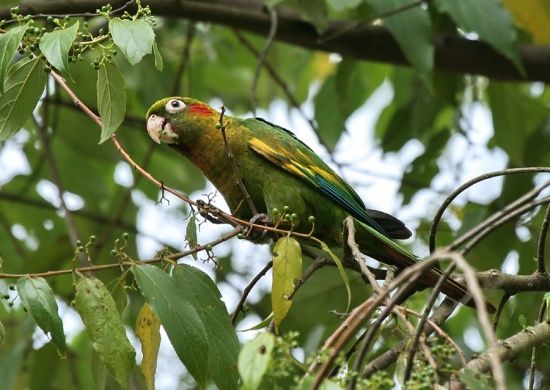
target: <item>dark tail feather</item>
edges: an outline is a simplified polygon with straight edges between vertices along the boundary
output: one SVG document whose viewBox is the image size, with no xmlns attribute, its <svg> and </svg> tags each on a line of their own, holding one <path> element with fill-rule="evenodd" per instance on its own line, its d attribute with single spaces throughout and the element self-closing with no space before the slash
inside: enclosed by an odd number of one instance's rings
<svg viewBox="0 0 550 390">
<path fill-rule="evenodd" d="M 357 223 L 365 229 L 357 230 L 357 236 L 360 250 L 367 255 L 382 262 L 396 266 L 401 269 L 412 266 L 417 263 L 419 259 L 414 255 L 374 229 L 360 222 Z M 466 287 L 454 280 L 449 278 L 443 284 L 441 290 L 444 294 L 468 306 L 475 308 L 474 302 Z M 424 273 L 418 280 L 418 284 L 424 287 L 433 287 L 444 273 L 439 268 L 434 266 Z M 486 308 L 491 313 L 497 312 L 495 307 L 486 301 Z"/>
<path fill-rule="evenodd" d="M 441 292 L 453 299 L 463 304 L 476 309 L 475 303 L 467 289 L 464 285 L 450 278 L 448 278 L 443 284 L 441 288 Z M 431 268 L 425 276 L 425 278 L 419 279 L 420 283 L 424 284 L 428 287 L 434 287 L 439 278 L 443 275 L 442 271 L 436 268 Z M 485 301 L 486 310 L 490 313 L 495 313 L 496 309 L 490 302 Z"/>
</svg>

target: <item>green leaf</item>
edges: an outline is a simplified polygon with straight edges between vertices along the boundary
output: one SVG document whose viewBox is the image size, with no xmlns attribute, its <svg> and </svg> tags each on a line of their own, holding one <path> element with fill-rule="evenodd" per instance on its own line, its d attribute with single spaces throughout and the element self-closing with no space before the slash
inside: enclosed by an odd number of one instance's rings
<svg viewBox="0 0 550 390">
<path fill-rule="evenodd" d="M 144 303 L 138 314 L 136 322 L 136 336 L 140 339 L 143 358 L 139 368 L 145 379 L 146 385 L 148 390 L 155 390 L 154 382 L 157 365 L 157 359 L 161 341 L 160 328 L 161 323 L 159 319 L 148 304 Z"/>
<path fill-rule="evenodd" d="M 321 249 L 329 255 L 335 263 L 342 279 L 344 282 L 347 292 L 348 301 L 347 304 L 346 312 L 348 311 L 351 303 L 351 294 L 350 283 L 341 261 L 330 249 L 327 244 L 321 241 Z"/>
<path fill-rule="evenodd" d="M 66 344 L 62 321 L 58 313 L 58 309 L 54 294 L 46 280 L 42 278 L 35 278 L 25 277 L 18 280 L 17 285 L 18 294 L 24 306 L 30 315 L 41 329 L 46 333 L 50 333 L 53 342 L 56 346 L 59 352 L 64 354 L 66 350 Z"/>
<path fill-rule="evenodd" d="M 172 278 L 180 292 L 181 296 L 186 298 L 199 314 L 209 342 L 208 357 L 209 375 L 220 390 L 236 389 L 238 381 L 237 362 L 239 351 L 239 342 L 225 306 L 222 301 L 222 297 L 214 282 L 202 271 L 189 265 L 182 264 L 174 267 Z"/>
<path fill-rule="evenodd" d="M 117 310 L 115 301 L 101 281 L 95 278 L 82 277 L 76 284 L 75 307 L 82 319 L 91 340 L 93 348 L 105 365 L 108 371 L 122 388 L 127 388 L 129 377 L 135 365 L 135 352 L 127 337 L 123 323 Z"/>
<path fill-rule="evenodd" d="M 335 74 L 328 77 L 314 99 L 315 107 L 315 118 L 318 125 L 318 134 L 320 139 L 329 150 L 333 150 L 345 128 L 346 121 L 351 114 L 364 104 L 369 95 L 384 81 L 388 68 L 378 65 L 366 65 L 356 61 L 345 59 L 340 62 Z"/>
<path fill-rule="evenodd" d="M 302 267 L 302 255 L 300 246 L 297 240 L 291 237 L 282 237 L 277 242 L 274 247 L 272 290 L 271 294 L 273 315 L 276 331 L 281 322 L 287 314 L 293 302 L 289 298 L 295 290 L 295 281 L 301 277 Z"/>
<path fill-rule="evenodd" d="M 195 309 L 189 302 L 187 296 L 182 295 L 174 280 L 167 274 L 158 268 L 150 265 L 139 265 L 131 268 L 139 288 L 146 300 L 160 319 L 171 343 L 181 361 L 200 386 L 207 384 L 208 376 L 209 343 L 206 331 L 199 315 Z"/>
<path fill-rule="evenodd" d="M 436 2 L 441 12 L 447 13 L 460 28 L 468 32 L 476 32 L 480 38 L 490 44 L 493 48 L 511 61 L 521 73 L 525 73 L 522 65 L 517 47 L 517 34 L 514 26 L 512 17 L 508 10 L 503 7 L 500 0 L 485 0 L 481 1 L 477 0 L 441 0 Z"/>
<path fill-rule="evenodd" d="M 98 70 L 97 89 L 97 98 L 99 114 L 103 122 L 103 125 L 99 144 L 103 143 L 113 135 L 123 121 L 126 110 L 126 93 L 123 79 L 119 71 L 115 65 L 111 64 L 102 64 Z"/>
<path fill-rule="evenodd" d="M 130 63 L 130 64 L 134 65 L 141 61 L 144 55 L 151 53 L 153 49 L 154 37 L 154 33 L 150 25 L 143 20 L 122 20 L 118 18 L 113 18 L 109 23 L 109 28 L 114 42 L 121 50 Z"/>
<path fill-rule="evenodd" d="M 419 6 L 392 15 L 383 19 L 383 23 L 394 37 L 402 50 L 406 58 L 419 73 L 424 82 L 428 82 L 430 73 L 432 72 L 434 63 L 434 49 L 432 35 L 432 27 L 430 18 L 428 12 Z M 367 0 L 367 3 L 371 5 L 377 14 L 382 14 L 393 11 L 402 7 L 411 4 L 410 0 Z"/>
<path fill-rule="evenodd" d="M 156 41 L 153 41 L 153 50 L 155 66 L 156 69 L 161 72 L 163 70 L 164 62 L 163 64 L 163 59 L 159 49 Z"/>
<path fill-rule="evenodd" d="M 351 9 L 357 8 L 362 2 L 362 0 L 325 0 L 328 5 L 334 10 L 338 12 L 342 12 Z"/>
<path fill-rule="evenodd" d="M 186 234 L 185 238 L 190 249 L 194 249 L 197 245 L 197 235 L 196 218 L 194 214 L 192 214 L 189 219 L 186 229 Z M 193 253 L 192 256 L 196 261 L 197 259 L 197 253 Z"/>
<path fill-rule="evenodd" d="M 261 333 L 255 338 L 244 345 L 238 357 L 238 370 L 243 382 L 241 390 L 256 390 L 259 386 L 272 358 L 272 352 L 275 345 L 275 336 L 270 333 Z"/>
<path fill-rule="evenodd" d="M 529 95 L 525 93 L 516 85 L 511 83 L 497 82 L 491 82 L 487 88 L 492 115 L 494 130 L 493 140 L 491 140 L 490 146 L 499 146 L 508 154 L 512 165 L 520 166 L 525 164 L 525 160 L 531 152 L 527 147 L 527 143 L 530 137 L 546 120 L 550 111 L 547 107 Z"/>
<path fill-rule="evenodd" d="M 9 66 L 15 54 L 23 36 L 25 33 L 28 25 L 23 25 L 12 28 L 0 36 L 0 94 L 4 92 L 4 82 L 6 73 Z"/>
<path fill-rule="evenodd" d="M 51 32 L 44 33 L 39 44 L 40 49 L 50 64 L 51 64 L 60 71 L 64 73 L 69 74 L 68 54 L 77 35 L 79 27 L 79 23 L 78 21 L 71 26 L 65 29 L 55 30 Z"/>
<path fill-rule="evenodd" d="M 8 73 L 4 94 L 0 95 L 0 141 L 8 138 L 20 129 L 32 113 L 37 104 L 45 85 L 46 79 L 46 74 L 43 69 L 42 62 L 38 59 L 20 61 L 13 66 Z"/>
<path fill-rule="evenodd" d="M 237 331 L 240 332 L 245 332 L 253 330 L 258 330 L 262 329 L 266 327 L 270 324 L 273 317 L 273 312 L 271 312 L 268 316 L 257 324 L 245 329 L 239 330 Z"/>
</svg>

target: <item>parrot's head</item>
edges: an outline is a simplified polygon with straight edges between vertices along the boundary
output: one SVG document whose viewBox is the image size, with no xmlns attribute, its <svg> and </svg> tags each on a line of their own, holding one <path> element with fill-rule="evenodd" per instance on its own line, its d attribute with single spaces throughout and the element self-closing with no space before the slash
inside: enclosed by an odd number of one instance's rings
<svg viewBox="0 0 550 390">
<path fill-rule="evenodd" d="M 184 146 L 184 143 L 190 142 L 194 135 L 199 133 L 201 129 L 215 125 L 219 113 L 207 104 L 195 99 L 186 97 L 169 97 L 156 102 L 151 106 L 146 115 L 147 127 L 147 131 L 150 137 L 156 142 L 160 144 L 162 142 L 176 146 Z"/>
</svg>

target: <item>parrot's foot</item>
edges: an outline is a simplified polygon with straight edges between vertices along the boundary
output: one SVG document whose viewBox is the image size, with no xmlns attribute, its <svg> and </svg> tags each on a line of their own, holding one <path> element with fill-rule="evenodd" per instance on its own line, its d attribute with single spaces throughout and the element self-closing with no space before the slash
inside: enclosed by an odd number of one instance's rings
<svg viewBox="0 0 550 390">
<path fill-rule="evenodd" d="M 257 226 L 249 226 L 246 230 L 245 235 L 247 239 L 254 242 L 258 242 L 258 243 L 267 241 L 270 238 L 266 237 L 267 230 L 261 228 Z M 250 219 L 250 223 L 256 225 L 263 225 L 267 226 L 271 223 L 269 216 L 264 213 L 259 213 L 254 216 Z"/>
</svg>

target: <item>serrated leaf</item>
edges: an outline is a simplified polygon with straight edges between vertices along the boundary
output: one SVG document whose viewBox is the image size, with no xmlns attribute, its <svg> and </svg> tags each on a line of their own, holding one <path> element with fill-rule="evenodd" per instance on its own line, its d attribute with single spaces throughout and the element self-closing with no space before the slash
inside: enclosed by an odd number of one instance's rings
<svg viewBox="0 0 550 390">
<path fill-rule="evenodd" d="M 235 331 L 232 325 L 226 308 L 222 301 L 221 295 L 214 282 L 202 271 L 189 265 L 182 264 L 174 267 L 172 278 L 180 292 L 181 296 L 186 297 L 199 314 L 208 337 L 209 345 L 208 357 L 209 375 L 220 390 L 237 388 L 238 381 L 237 362 L 239 351 L 239 342 Z"/>
<path fill-rule="evenodd" d="M 8 138 L 20 129 L 32 113 L 37 104 L 45 86 L 46 78 L 46 74 L 42 67 L 42 62 L 38 59 L 24 60 L 17 63 L 8 71 L 4 92 L 0 97 L 0 141 Z"/>
<path fill-rule="evenodd" d="M 281 322 L 286 316 L 292 304 L 290 297 L 294 291 L 295 287 L 295 281 L 301 277 L 302 267 L 302 255 L 301 248 L 297 240 L 291 237 L 281 237 L 274 246 L 272 289 L 271 295 L 274 323 L 277 331 Z"/>
<path fill-rule="evenodd" d="M 18 293 L 22 303 L 36 323 L 45 333 L 50 333 L 53 343 L 57 346 L 58 352 L 63 354 L 66 350 L 66 344 L 62 321 L 58 313 L 58 309 L 54 294 L 46 280 L 42 278 L 35 278 L 25 277 L 18 280 L 17 285 Z"/>
<path fill-rule="evenodd" d="M 434 59 L 434 51 L 431 20 L 427 11 L 422 8 L 418 6 L 403 12 L 399 12 L 383 19 L 383 23 L 394 37 L 402 50 L 406 58 L 419 73 L 421 77 L 425 82 L 429 81 L 429 76 L 433 69 Z M 383 14 L 411 4 L 409 0 L 367 0 L 367 3 L 371 5 L 377 14 Z"/>
<path fill-rule="evenodd" d="M 238 357 L 238 370 L 243 382 L 241 390 L 256 390 L 259 386 L 272 358 L 272 352 L 275 345 L 275 336 L 270 333 L 261 333 L 255 338 L 244 345 Z"/>
<path fill-rule="evenodd" d="M 546 45 L 550 44 L 550 30 L 548 27 L 550 24 L 550 2 L 543 0 L 503 0 L 503 3 L 513 16 L 514 21 L 532 36 L 535 44 L 540 45 Z"/>
<path fill-rule="evenodd" d="M 75 307 L 85 326 L 92 343 L 93 348 L 105 365 L 108 371 L 122 388 L 127 388 L 129 377 L 135 365 L 135 351 L 128 339 L 124 326 L 116 307 L 115 301 L 101 281 L 95 278 L 82 277 L 76 284 Z"/>
<path fill-rule="evenodd" d="M 153 50 L 155 67 L 158 71 L 162 71 L 164 63 L 163 62 L 163 58 L 161 54 L 156 41 L 153 41 Z"/>
<path fill-rule="evenodd" d="M 113 135 L 123 121 L 126 109 L 126 94 L 124 81 L 117 67 L 112 64 L 102 64 L 98 70 L 97 89 L 97 95 L 98 111 L 103 123 L 99 144 L 103 143 Z"/>
<path fill-rule="evenodd" d="M 441 0 L 436 3 L 440 11 L 447 13 L 460 28 L 468 32 L 476 32 L 480 38 L 490 44 L 493 48 L 511 61 L 520 72 L 524 73 L 517 47 L 517 34 L 510 13 L 502 5 L 500 0 L 485 0 L 481 1 L 477 0 Z"/>
<path fill-rule="evenodd" d="M 152 53 L 153 48 L 154 38 L 154 34 L 153 30 L 149 24 L 143 20 L 122 20 L 118 18 L 113 18 L 109 23 L 109 28 L 114 42 L 121 50 L 130 63 L 130 64 L 134 65 L 141 61 L 144 55 Z"/>
<path fill-rule="evenodd" d="M 139 265 L 131 268 L 141 292 L 160 320 L 176 353 L 189 372 L 200 386 L 204 386 L 208 379 L 208 366 L 209 348 L 208 337 L 199 315 L 195 309 L 189 302 L 187 297 L 182 295 L 172 278 L 167 274 L 158 268 L 150 265 Z"/>
<path fill-rule="evenodd" d="M 197 235 L 196 218 L 194 214 L 192 214 L 189 219 L 186 229 L 186 234 L 185 238 L 190 249 L 194 249 L 197 245 Z M 192 256 L 196 261 L 197 259 L 197 253 L 193 253 Z"/>
<path fill-rule="evenodd" d="M 136 336 L 140 339 L 143 357 L 140 367 L 140 370 L 144 376 L 146 385 L 148 390 L 154 390 L 155 386 L 155 375 L 157 364 L 157 359 L 161 341 L 160 328 L 161 323 L 159 319 L 148 304 L 144 303 L 138 314 L 136 322 Z"/>
<path fill-rule="evenodd" d="M 79 23 L 78 21 L 71 26 L 65 29 L 61 29 L 50 32 L 44 33 L 40 40 L 39 46 L 41 51 L 49 62 L 51 64 L 60 71 L 66 74 L 69 74 L 68 54 L 77 35 L 79 27 Z"/>
<path fill-rule="evenodd" d="M 0 35 L 0 94 L 4 92 L 4 82 L 6 73 L 8 68 L 27 29 L 27 25 L 23 25 L 15 27 Z"/>
<path fill-rule="evenodd" d="M 348 301 L 347 303 L 346 312 L 348 311 L 351 303 L 351 292 L 349 279 L 345 271 L 341 261 L 330 249 L 327 244 L 321 241 L 321 249 L 329 255 L 335 263 L 341 277 L 344 282 L 347 292 Z"/>
</svg>

